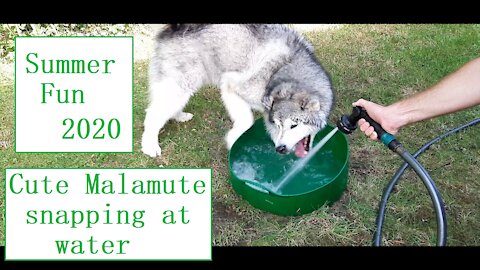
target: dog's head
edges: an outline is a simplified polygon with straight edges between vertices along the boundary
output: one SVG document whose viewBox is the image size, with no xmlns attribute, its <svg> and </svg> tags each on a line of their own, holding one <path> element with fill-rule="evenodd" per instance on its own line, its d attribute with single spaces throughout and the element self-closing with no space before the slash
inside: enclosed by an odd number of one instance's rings
<svg viewBox="0 0 480 270">
<path fill-rule="evenodd" d="M 276 151 L 282 154 L 286 154 L 293 151 L 297 157 L 303 157 L 307 155 L 312 146 L 314 137 L 318 131 L 325 127 L 331 108 L 332 98 L 330 94 L 324 95 L 317 91 L 302 90 L 298 85 L 289 83 L 282 83 L 276 87 L 268 94 L 263 99 L 263 104 L 266 108 L 264 117 L 266 129 L 275 145 Z"/>
</svg>

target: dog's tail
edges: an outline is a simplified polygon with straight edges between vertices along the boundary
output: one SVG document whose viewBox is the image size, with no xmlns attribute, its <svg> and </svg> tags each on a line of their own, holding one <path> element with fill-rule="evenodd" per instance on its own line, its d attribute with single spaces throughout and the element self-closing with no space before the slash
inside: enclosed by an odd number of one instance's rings
<svg viewBox="0 0 480 270">
<path fill-rule="evenodd" d="M 173 38 L 179 36 L 184 36 L 189 34 L 196 33 L 204 29 L 209 25 L 207 24 L 166 24 L 162 29 L 158 35 L 159 40 L 160 39 Z"/>
</svg>

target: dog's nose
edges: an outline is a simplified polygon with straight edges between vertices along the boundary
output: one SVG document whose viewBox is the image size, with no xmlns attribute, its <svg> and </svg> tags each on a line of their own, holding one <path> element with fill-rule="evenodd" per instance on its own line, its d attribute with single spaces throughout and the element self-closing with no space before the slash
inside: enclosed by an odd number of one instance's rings
<svg viewBox="0 0 480 270">
<path fill-rule="evenodd" d="M 277 146 L 276 151 L 281 154 L 286 154 L 287 152 L 287 150 L 286 145 L 282 145 L 278 147 Z"/>
</svg>

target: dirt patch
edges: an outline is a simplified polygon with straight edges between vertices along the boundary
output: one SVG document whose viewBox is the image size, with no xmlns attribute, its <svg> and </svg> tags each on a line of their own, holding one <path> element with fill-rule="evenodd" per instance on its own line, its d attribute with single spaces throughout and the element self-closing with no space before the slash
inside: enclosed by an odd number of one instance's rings
<svg viewBox="0 0 480 270">
<path fill-rule="evenodd" d="M 373 161 L 372 157 L 374 156 L 374 151 L 368 148 L 361 148 L 363 149 L 359 149 L 356 151 L 351 151 L 350 165 L 350 173 L 361 176 L 357 179 L 364 179 L 365 177 L 364 176 L 370 175 L 374 172 L 374 168 L 372 167 Z"/>
<path fill-rule="evenodd" d="M 335 214 L 336 216 L 343 217 L 347 217 L 348 211 L 346 205 L 349 200 L 350 195 L 347 187 L 347 189 L 343 194 L 340 199 L 336 202 L 330 207 L 329 208 L 329 212 Z"/>
<path fill-rule="evenodd" d="M 234 208 L 221 202 L 213 200 L 212 205 L 212 231 L 213 235 L 215 235 L 219 232 L 219 228 L 224 227 L 222 225 L 243 219 L 243 217 L 236 212 Z"/>
<path fill-rule="evenodd" d="M 434 220 L 435 220 L 435 213 L 433 209 L 429 206 L 422 206 L 418 208 L 414 215 L 414 221 L 417 222 L 428 222 Z"/>
</svg>

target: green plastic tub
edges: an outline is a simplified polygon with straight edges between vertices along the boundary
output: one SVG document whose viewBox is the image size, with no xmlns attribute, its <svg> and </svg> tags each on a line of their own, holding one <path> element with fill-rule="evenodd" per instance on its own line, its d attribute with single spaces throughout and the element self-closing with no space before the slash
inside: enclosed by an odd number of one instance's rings
<svg viewBox="0 0 480 270">
<path fill-rule="evenodd" d="M 286 173 L 298 159 L 294 154 L 281 155 L 276 152 L 273 143 L 265 129 L 263 119 L 258 119 L 251 128 L 242 135 L 233 145 L 229 154 L 230 177 L 233 189 L 253 206 L 259 209 L 279 215 L 286 216 L 300 215 L 312 212 L 325 204 L 332 204 L 340 198 L 347 187 L 349 151 L 346 135 L 338 131 L 304 167 L 301 171 L 286 182 L 281 188 L 277 190 L 278 184 Z M 328 125 L 315 136 L 314 145 L 333 129 L 333 125 Z"/>
</svg>

